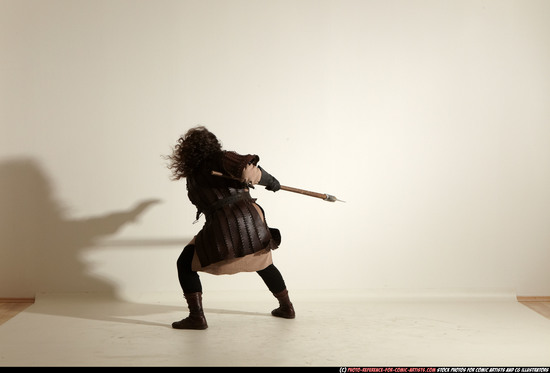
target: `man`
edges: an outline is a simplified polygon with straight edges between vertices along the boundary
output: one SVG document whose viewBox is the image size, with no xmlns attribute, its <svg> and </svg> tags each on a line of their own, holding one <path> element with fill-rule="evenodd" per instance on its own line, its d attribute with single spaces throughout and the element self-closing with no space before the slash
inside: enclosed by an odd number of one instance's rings
<svg viewBox="0 0 550 373">
<path fill-rule="evenodd" d="M 204 127 L 200 126 L 191 129 L 177 141 L 172 153 L 168 158 L 173 180 L 186 179 L 189 200 L 197 207 L 197 220 L 202 213 L 206 220 L 202 228 L 183 250 L 177 261 L 178 276 L 189 310 L 189 316 L 172 324 L 173 329 L 204 329 L 208 327 L 202 305 L 202 287 L 198 272 L 205 272 L 217 275 L 256 271 L 279 302 L 279 307 L 271 312 L 273 316 L 291 319 L 296 317 L 283 277 L 273 263 L 271 251 L 280 246 L 281 238 L 279 230 L 268 227 L 263 210 L 249 194 L 249 188 L 256 184 L 261 185 L 274 192 L 281 188 L 277 179 L 258 166 L 259 156 L 250 154 L 242 155 L 235 152 L 223 150 L 216 136 Z M 221 172 L 225 177 L 213 175 L 212 171 Z"/>
</svg>

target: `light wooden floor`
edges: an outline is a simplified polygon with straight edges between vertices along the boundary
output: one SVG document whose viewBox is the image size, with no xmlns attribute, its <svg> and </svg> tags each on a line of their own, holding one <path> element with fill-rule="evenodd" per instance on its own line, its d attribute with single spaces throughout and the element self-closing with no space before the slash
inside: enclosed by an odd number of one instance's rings
<svg viewBox="0 0 550 373">
<path fill-rule="evenodd" d="M 550 297 L 517 297 L 519 302 L 524 305 L 547 318 L 550 319 Z"/>
<path fill-rule="evenodd" d="M 0 325 L 1 325 L 13 317 L 27 308 L 34 303 L 34 299 L 0 299 Z"/>
<path fill-rule="evenodd" d="M 34 303 L 34 299 L 0 299 L 0 325 L 1 325 Z M 519 302 L 532 310 L 549 319 L 550 319 L 550 297 L 518 297 L 518 302 Z"/>
</svg>

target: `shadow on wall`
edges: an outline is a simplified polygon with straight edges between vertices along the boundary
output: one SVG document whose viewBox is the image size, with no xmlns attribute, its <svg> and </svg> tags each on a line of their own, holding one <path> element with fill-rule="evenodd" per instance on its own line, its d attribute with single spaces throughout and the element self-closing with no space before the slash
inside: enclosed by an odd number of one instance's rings
<svg viewBox="0 0 550 373">
<path fill-rule="evenodd" d="M 87 265 L 82 258 L 84 249 L 94 244 L 95 240 L 114 234 L 126 224 L 133 222 L 149 208 L 160 201 L 151 199 L 138 202 L 135 206 L 124 211 L 112 212 L 99 216 L 76 220 L 66 219 L 61 205 L 54 199 L 50 182 L 38 163 L 30 159 L 15 159 L 0 162 L 0 297 L 14 297 L 21 298 L 34 297 L 37 292 L 67 292 L 89 290 L 115 295 L 116 285 L 103 278 L 94 277 L 88 273 Z"/>
</svg>

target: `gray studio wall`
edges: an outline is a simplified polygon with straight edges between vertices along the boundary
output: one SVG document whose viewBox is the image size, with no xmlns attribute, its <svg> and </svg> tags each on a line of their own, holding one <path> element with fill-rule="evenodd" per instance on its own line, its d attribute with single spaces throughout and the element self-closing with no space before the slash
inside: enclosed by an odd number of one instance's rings
<svg viewBox="0 0 550 373">
<path fill-rule="evenodd" d="M 333 194 L 347 203 L 332 203 L 283 191 L 274 193 L 258 188 L 252 192 L 267 212 L 267 222 L 283 231 L 283 245 L 273 256 L 290 289 L 362 289 L 451 292 L 512 290 L 521 295 L 550 295 L 550 217 L 550 23 L 550 2 L 544 0 L 488 1 L 212 0 L 208 1 L 166 0 L 0 0 L 0 118 L 1 122 L 0 153 L 0 297 L 31 297 L 40 292 L 102 291 L 115 293 L 160 292 L 179 294 L 175 264 L 179 252 L 205 220 L 193 225 L 195 211 L 187 200 L 184 182 L 171 182 L 162 156 L 190 126 L 205 125 L 218 135 L 226 149 L 260 154 L 262 165 L 286 185 Z M 264 288 L 254 273 L 228 277 L 201 276 L 207 290 Z"/>
</svg>

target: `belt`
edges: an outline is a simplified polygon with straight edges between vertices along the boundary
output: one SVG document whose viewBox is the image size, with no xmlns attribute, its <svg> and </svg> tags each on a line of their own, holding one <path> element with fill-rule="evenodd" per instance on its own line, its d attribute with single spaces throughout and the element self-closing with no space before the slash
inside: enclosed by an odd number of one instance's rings
<svg viewBox="0 0 550 373">
<path fill-rule="evenodd" d="M 227 205 L 229 205 L 242 200 L 253 200 L 249 193 L 250 192 L 239 192 L 239 193 L 220 199 L 215 202 L 202 212 L 207 216 L 210 215 L 219 209 Z M 196 214 L 199 215 L 199 213 Z"/>
</svg>

